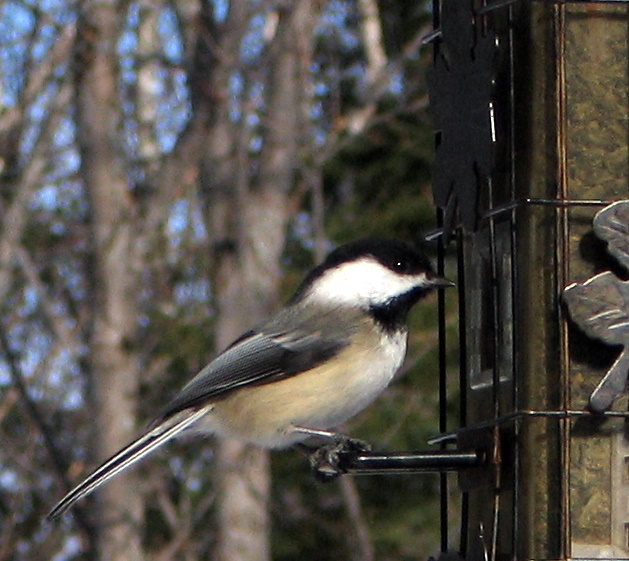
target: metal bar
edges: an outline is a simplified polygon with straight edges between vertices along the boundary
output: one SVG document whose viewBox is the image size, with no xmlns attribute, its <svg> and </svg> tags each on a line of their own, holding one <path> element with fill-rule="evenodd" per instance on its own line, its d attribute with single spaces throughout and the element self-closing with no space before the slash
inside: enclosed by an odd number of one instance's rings
<svg viewBox="0 0 629 561">
<path fill-rule="evenodd" d="M 629 0 L 530 0 L 533 2 L 553 4 L 625 4 L 629 3 Z M 498 0 L 487 4 L 476 11 L 476 15 L 482 15 L 504 7 L 510 7 L 520 0 Z M 420 43 L 422 46 L 428 44 L 441 37 L 441 28 L 436 28 L 422 38 Z"/>
<path fill-rule="evenodd" d="M 432 42 L 438 38 L 440 38 L 442 33 L 440 29 L 436 29 L 434 30 L 423 37 L 422 38 L 420 43 L 422 47 L 423 46 L 426 45 Z"/>
<path fill-rule="evenodd" d="M 492 311 L 492 336 L 493 340 L 492 375 L 492 402 L 494 418 L 499 418 L 502 413 L 502 407 L 500 391 L 500 331 L 501 333 L 499 304 L 500 298 L 500 287 L 497 258 L 497 239 L 495 217 L 491 216 L 488 221 L 489 243 L 490 273 L 491 277 L 488 289 L 491 295 L 490 303 Z M 500 502 L 500 495 L 496 492 L 493 497 L 492 520 L 490 539 L 491 546 L 489 553 L 489 561 L 496 561 L 497 551 Z M 495 194 L 491 175 L 488 179 L 488 189 L 490 209 L 493 209 Z"/>
<path fill-rule="evenodd" d="M 620 418 L 629 419 L 629 411 L 616 411 L 594 412 L 586 410 L 520 410 L 509 413 L 497 418 L 475 423 L 463 429 L 459 429 L 444 433 L 428 439 L 428 444 L 432 445 L 444 442 L 455 442 L 458 434 L 471 428 L 478 429 L 504 425 L 511 422 L 526 418 L 546 418 L 559 419 L 582 418 L 587 417 L 602 420 L 606 418 Z"/>
<path fill-rule="evenodd" d="M 579 4 L 619 4 L 628 3 L 629 0 L 531 0 L 536 2 L 552 4 L 566 4 L 570 3 Z M 496 2 L 490 3 L 484 6 L 477 11 L 478 14 L 482 14 L 490 12 L 503 7 L 510 6 L 519 1 L 517 0 L 497 0 Z"/>
<path fill-rule="evenodd" d="M 565 5 L 554 6 L 556 52 L 556 126 L 557 178 L 558 194 L 561 200 L 568 199 L 567 130 L 566 103 L 566 70 L 565 66 L 566 50 Z M 571 556 L 570 497 L 570 424 L 566 418 L 559 421 L 560 429 L 561 469 L 560 485 L 561 497 L 561 555 L 566 558 Z M 567 218 L 568 206 L 559 206 L 556 211 L 556 234 L 558 241 L 555 248 L 556 252 L 556 294 L 566 285 L 568 276 L 569 243 Z M 565 409 L 569 408 L 569 388 L 570 384 L 568 359 L 569 355 L 567 325 L 562 319 L 561 307 L 558 302 L 556 311 L 560 342 L 560 378 L 561 407 Z"/>
<path fill-rule="evenodd" d="M 438 307 L 439 359 L 439 424 L 440 430 L 447 426 L 447 400 L 445 380 L 446 371 L 445 358 L 445 323 L 445 302 L 443 294 L 438 294 Z M 449 539 L 448 532 L 449 503 L 447 480 L 446 475 L 440 475 L 440 545 L 442 553 L 447 551 Z M 440 42 L 435 40 L 441 37 L 441 0 L 433 0 L 433 33 L 422 41 L 422 45 L 435 41 L 433 49 L 433 64 L 438 56 Z M 438 267 L 442 271 L 445 243 L 442 237 L 438 243 L 438 250 L 439 254 Z M 444 218 L 444 213 L 443 209 L 437 209 L 437 226 L 443 230 Z M 445 451 L 442 446 L 441 452 Z"/>
<path fill-rule="evenodd" d="M 468 382 L 467 378 L 468 368 L 468 347 L 466 327 L 467 323 L 466 287 L 464 244 L 464 238 L 462 230 L 457 228 L 457 272 L 459 323 L 459 420 L 459 427 L 466 427 L 468 423 Z M 459 551 L 463 559 L 467 558 L 468 527 L 469 521 L 469 493 L 463 492 L 461 503 L 461 515 L 459 545 Z"/>
<path fill-rule="evenodd" d="M 518 236 L 518 222 L 517 209 L 513 208 L 509 211 L 510 233 L 511 298 L 510 304 L 513 327 L 511 343 L 512 347 L 511 359 L 512 371 L 512 408 L 518 408 L 520 404 L 521 379 L 518 372 L 517 347 L 516 341 L 518 337 L 515 326 L 520 325 L 518 321 L 518 307 L 516 303 L 519 293 L 519 263 L 517 258 Z M 513 4 L 508 6 L 508 12 L 509 106 L 509 176 L 511 200 L 517 200 L 517 188 L 516 143 L 516 38 L 515 32 L 516 26 L 516 16 Z M 511 541 L 512 552 L 515 558 L 520 547 L 520 522 L 521 502 L 520 498 L 521 456 L 521 442 L 518 423 L 514 428 L 513 457 L 513 507 L 511 513 L 512 536 Z"/>
<path fill-rule="evenodd" d="M 536 1 L 548 2 L 551 3 L 568 4 L 572 3 L 573 4 L 624 4 L 629 3 L 629 0 L 533 0 Z"/>
<path fill-rule="evenodd" d="M 486 461 L 485 453 L 478 451 L 465 452 L 454 450 L 437 450 L 407 453 L 403 452 L 395 452 L 383 454 L 372 452 L 344 452 L 340 453 L 339 467 L 348 473 L 356 475 L 373 474 L 384 474 L 430 472 L 441 473 L 454 472 L 483 465 Z"/>
<path fill-rule="evenodd" d="M 447 351 L 446 326 L 445 291 L 439 291 L 438 296 L 438 341 L 439 363 L 439 430 L 443 432 L 447 431 L 447 423 L 448 419 L 447 412 Z M 449 544 L 448 530 L 449 526 L 449 494 L 447 474 L 441 471 L 440 478 L 440 526 L 441 548 L 444 552 L 448 550 Z M 444 264 L 445 251 L 444 240 L 440 239 L 438 243 L 438 274 L 445 277 Z M 438 225 L 443 227 L 443 211 L 438 210 Z M 446 451 L 444 444 L 441 451 Z"/>
<path fill-rule="evenodd" d="M 480 216 L 479 221 L 487 220 L 491 218 L 517 209 L 526 205 L 537 206 L 572 207 L 604 207 L 616 201 L 609 200 L 582 200 L 560 199 L 526 198 L 521 198 L 505 204 L 497 206 L 487 211 Z M 444 232 L 443 228 L 437 228 L 425 234 L 424 239 L 427 241 L 434 241 L 443 236 Z"/>
</svg>

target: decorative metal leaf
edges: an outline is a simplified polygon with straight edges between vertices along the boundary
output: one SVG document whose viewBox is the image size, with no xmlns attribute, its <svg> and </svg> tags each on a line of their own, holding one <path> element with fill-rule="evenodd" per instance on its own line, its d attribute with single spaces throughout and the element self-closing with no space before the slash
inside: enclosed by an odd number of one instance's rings
<svg viewBox="0 0 629 561">
<path fill-rule="evenodd" d="M 563 296 L 572 318 L 586 334 L 612 345 L 622 345 L 623 349 L 619 356 L 590 396 L 589 405 L 594 412 L 602 412 L 608 409 L 619 395 L 625 391 L 629 372 L 629 281 L 623 281 L 610 272 L 603 272 L 589 279 L 584 283 L 574 283 L 564 289 Z M 597 213 L 593 221 L 595 233 L 608 243 L 608 251 L 629 271 L 629 200 L 613 203 Z"/>
<path fill-rule="evenodd" d="M 610 272 L 605 272 L 591 278 L 583 284 L 572 284 L 564 290 L 563 297 L 567 304 L 572 318 L 588 336 L 600 339 L 609 344 L 616 345 L 629 345 L 629 282 L 623 282 Z"/>
<path fill-rule="evenodd" d="M 433 184 L 434 201 L 437 206 L 446 209 L 445 216 L 451 223 L 457 210 L 461 222 L 468 230 L 475 230 L 478 217 L 478 196 L 480 185 L 492 170 L 493 145 L 491 117 L 491 101 L 496 53 L 495 37 L 490 34 L 483 36 L 475 24 L 476 20 L 471 1 L 455 0 L 443 0 L 441 6 L 441 46 L 433 68 L 428 73 L 427 80 L 431 107 L 437 129 L 441 134 L 441 141 L 437 148 Z M 445 223 L 446 230 L 450 230 L 453 224 Z"/>
<path fill-rule="evenodd" d="M 626 346 L 612 366 L 596 388 L 590 396 L 589 403 L 590 409 L 596 412 L 602 412 L 610 408 L 615 399 L 625 391 L 629 369 L 629 346 Z"/>
<path fill-rule="evenodd" d="M 593 221 L 594 231 L 598 237 L 608 242 L 608 251 L 629 271 L 629 201 L 619 201 L 606 207 L 597 213 Z"/>
</svg>

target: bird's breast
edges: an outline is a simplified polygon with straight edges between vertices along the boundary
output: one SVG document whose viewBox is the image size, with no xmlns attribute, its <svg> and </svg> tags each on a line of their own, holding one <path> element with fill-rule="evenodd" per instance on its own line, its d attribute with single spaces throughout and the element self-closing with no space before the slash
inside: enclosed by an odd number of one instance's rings
<svg viewBox="0 0 629 561">
<path fill-rule="evenodd" d="M 212 431 L 224 436 L 232 436 L 271 448 L 285 447 L 300 440 L 300 436 L 291 431 L 294 426 L 316 429 L 330 429 L 342 423 L 369 405 L 388 385 L 404 361 L 407 338 L 406 331 L 387 332 L 379 329 L 374 329 L 343 349 L 332 360 L 311 369 L 281 380 L 266 384 L 242 388 L 214 405 L 211 416 Z"/>
</svg>

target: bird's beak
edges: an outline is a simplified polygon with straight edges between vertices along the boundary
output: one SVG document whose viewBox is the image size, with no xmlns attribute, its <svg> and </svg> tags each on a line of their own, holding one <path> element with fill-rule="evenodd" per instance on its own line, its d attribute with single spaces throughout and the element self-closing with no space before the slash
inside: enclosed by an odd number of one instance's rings
<svg viewBox="0 0 629 561">
<path fill-rule="evenodd" d="M 433 273 L 428 275 L 428 279 L 431 288 L 435 288 L 439 289 L 442 288 L 455 287 L 456 285 L 455 283 L 444 277 L 441 277 Z"/>
</svg>

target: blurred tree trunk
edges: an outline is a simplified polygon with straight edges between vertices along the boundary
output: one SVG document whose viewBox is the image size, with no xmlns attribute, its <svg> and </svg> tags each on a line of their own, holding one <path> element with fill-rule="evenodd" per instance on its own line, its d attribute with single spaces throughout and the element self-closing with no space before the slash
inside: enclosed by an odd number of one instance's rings
<svg viewBox="0 0 629 561">
<path fill-rule="evenodd" d="M 118 102 L 116 43 L 120 27 L 123 1 L 103 0 L 101 3 L 84 3 L 77 25 L 75 72 L 77 130 L 81 160 L 80 172 L 88 197 L 92 247 L 91 285 L 92 319 L 88 343 L 91 389 L 98 433 L 96 455 L 102 460 L 128 442 L 135 435 L 139 362 L 133 345 L 136 336 L 138 273 L 141 269 L 134 256 L 133 243 L 134 207 L 128 187 L 122 145 L 120 106 Z M 143 504 L 136 475 L 131 472 L 114 479 L 102 488 L 99 512 L 100 524 L 99 548 L 102 559 L 109 561 L 139 561 L 143 558 L 141 546 L 141 523 Z"/>
<path fill-rule="evenodd" d="M 242 120 L 237 127 L 230 118 L 227 107 L 217 115 L 204 163 L 204 189 L 209 226 L 216 250 L 214 282 L 217 307 L 217 347 L 222 349 L 248 328 L 265 317 L 277 307 L 281 273 L 280 263 L 290 211 L 290 189 L 294 181 L 296 150 L 300 143 L 301 128 L 298 74 L 299 54 L 295 48 L 300 31 L 305 28 L 311 8 L 309 2 L 299 2 L 288 9 L 266 15 L 278 19 L 276 31 L 268 50 L 270 57 L 265 84 L 266 113 L 263 123 L 263 144 L 259 157 L 259 173 L 254 179 L 249 172 L 251 141 L 248 124 Z M 270 485 L 268 453 L 236 441 L 222 441 L 217 444 L 218 525 L 215 558 L 219 561 L 263 561 L 270 558 L 268 501 Z M 245 2 L 231 4 L 231 16 L 238 22 L 238 10 L 247 7 Z M 217 73 L 215 87 L 228 82 Z"/>
</svg>

